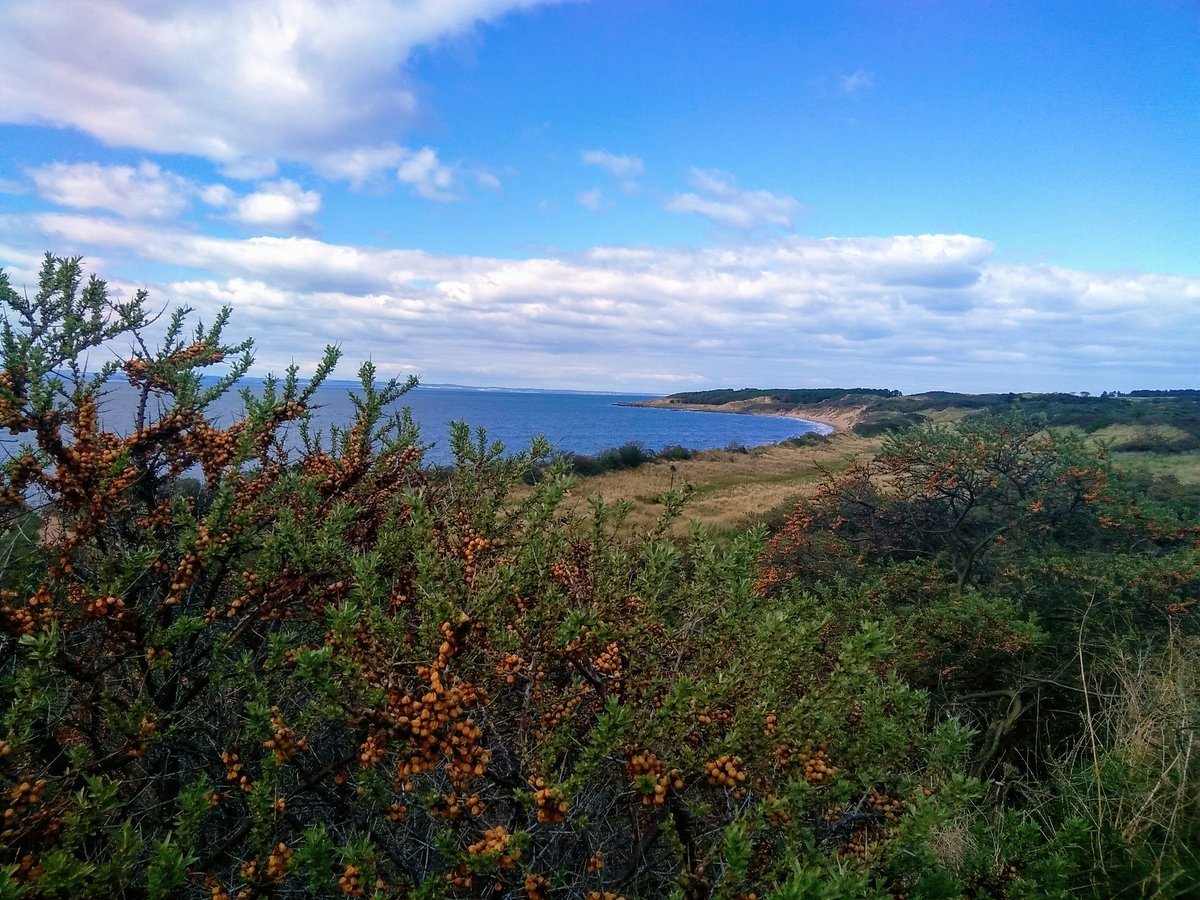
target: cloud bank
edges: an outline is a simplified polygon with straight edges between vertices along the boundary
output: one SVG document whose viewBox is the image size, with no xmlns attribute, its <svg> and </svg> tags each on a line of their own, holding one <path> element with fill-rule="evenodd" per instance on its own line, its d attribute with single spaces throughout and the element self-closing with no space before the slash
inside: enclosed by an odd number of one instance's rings
<svg viewBox="0 0 1200 900">
<path fill-rule="evenodd" d="M 340 342 L 351 359 L 371 358 L 385 370 L 421 372 L 428 380 L 507 385 L 664 391 L 686 386 L 874 385 L 913 390 L 1094 390 L 1177 386 L 1179 373 L 1194 371 L 1193 349 L 1200 340 L 1200 279 L 1155 274 L 1086 271 L 998 262 L 988 241 L 963 234 L 823 239 L 796 236 L 703 249 L 600 247 L 576 254 L 518 259 L 433 254 L 411 249 L 362 248 L 297 237 L 221 238 L 83 214 L 45 213 L 0 220 L 0 255 L 14 265 L 14 281 L 34 277 L 36 246 L 89 254 L 116 285 L 152 264 L 173 267 L 180 275 L 149 286 L 157 299 L 195 306 L 207 318 L 223 303 L 235 307 L 234 330 L 257 337 L 260 369 L 279 369 L 294 360 L 311 369 L 325 343 Z"/>
</svg>

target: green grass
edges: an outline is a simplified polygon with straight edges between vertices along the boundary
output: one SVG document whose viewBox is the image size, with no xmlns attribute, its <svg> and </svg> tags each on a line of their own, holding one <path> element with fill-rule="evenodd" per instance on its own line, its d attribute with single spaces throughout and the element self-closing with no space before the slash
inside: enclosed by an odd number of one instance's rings
<svg viewBox="0 0 1200 900">
<path fill-rule="evenodd" d="M 1174 477 L 1183 484 L 1200 485 L 1200 450 L 1186 453 L 1170 454 L 1146 452 L 1117 452 L 1111 456 L 1116 467 L 1160 477 Z"/>
</svg>

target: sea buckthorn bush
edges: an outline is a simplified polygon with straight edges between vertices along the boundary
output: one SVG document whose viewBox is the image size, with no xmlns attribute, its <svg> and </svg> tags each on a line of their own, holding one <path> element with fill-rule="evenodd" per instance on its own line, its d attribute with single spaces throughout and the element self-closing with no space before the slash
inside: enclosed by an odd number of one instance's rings
<svg viewBox="0 0 1200 900">
<path fill-rule="evenodd" d="M 988 803 L 1025 822 L 1018 829 L 1056 828 L 1078 815 L 1092 825 L 1080 863 L 1092 871 L 1082 882 L 1135 896 L 1184 896 L 1200 887 L 1200 859 L 1193 849 L 1200 829 L 1200 766 L 1196 761 L 1200 706 L 1184 686 L 1195 682 L 1185 671 L 1200 671 L 1200 510 L 1168 491 L 1159 498 L 1113 467 L 1106 454 L 1075 433 L 1047 430 L 1018 409 L 1004 416 L 979 414 L 952 426 L 928 425 L 891 434 L 875 458 L 851 464 L 797 504 L 768 541 L 756 590 L 769 603 L 805 585 L 820 596 L 839 635 L 867 618 L 890 624 L 905 648 L 896 669 L 907 683 L 928 690 L 936 717 L 951 715 L 974 730 L 969 771 L 989 784 Z M 1001 880 L 988 888 L 993 894 L 1016 891 Z"/>
<path fill-rule="evenodd" d="M 860 585 L 788 575 L 763 593 L 765 529 L 666 538 L 681 497 L 663 496 L 664 520 L 643 534 L 622 538 L 624 507 L 593 500 L 589 515 L 568 514 L 561 502 L 574 480 L 540 440 L 516 455 L 462 424 L 451 426 L 452 467 L 428 468 L 411 418 L 393 410 L 409 383 L 376 383 L 371 366 L 361 368 L 353 421 L 322 436 L 311 429 L 308 404 L 339 356 L 333 349 L 307 383 L 294 370 L 242 394 L 244 415 L 224 425 L 209 410 L 251 365 L 249 342 L 226 342 L 227 314 L 189 331 L 185 310 L 170 316 L 157 349 L 150 347 L 143 295 L 115 304 L 102 281 L 84 281 L 79 260 L 47 257 L 32 297 L 1 281 L 0 425 L 12 439 L 0 479 L 0 800 L 0 897 L 723 897 L 1067 896 L 1089 831 L 1066 811 L 1044 820 L 998 813 L 966 766 L 978 738 L 904 679 L 904 649 L 891 616 L 872 617 Z M 119 377 L 141 398 L 134 423 L 105 422 L 104 392 Z"/>
</svg>

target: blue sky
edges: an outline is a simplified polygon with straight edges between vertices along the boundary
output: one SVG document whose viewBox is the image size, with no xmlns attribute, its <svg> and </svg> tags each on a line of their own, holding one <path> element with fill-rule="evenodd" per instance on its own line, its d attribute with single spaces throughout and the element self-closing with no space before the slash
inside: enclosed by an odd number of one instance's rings
<svg viewBox="0 0 1200 900">
<path fill-rule="evenodd" d="M 0 52 L 0 263 L 16 284 L 31 283 L 42 251 L 84 255 L 118 292 L 146 286 L 160 303 L 185 303 L 209 318 L 222 303 L 234 306 L 233 330 L 256 337 L 260 371 L 316 362 L 325 343 L 341 343 L 349 361 L 370 357 L 387 373 L 418 373 L 429 382 L 654 391 L 716 386 L 872 385 L 917 390 L 1097 390 L 1200 385 L 1200 5 L 1193 2 L 790 2 L 454 0 L 56 0 L 9 0 Z"/>
</svg>

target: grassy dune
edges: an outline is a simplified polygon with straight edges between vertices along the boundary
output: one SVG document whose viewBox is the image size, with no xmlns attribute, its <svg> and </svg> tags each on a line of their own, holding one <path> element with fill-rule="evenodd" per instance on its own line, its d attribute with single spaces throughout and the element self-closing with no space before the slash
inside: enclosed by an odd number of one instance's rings
<svg viewBox="0 0 1200 900">
<path fill-rule="evenodd" d="M 827 471 L 840 471 L 855 457 L 866 458 L 878 451 L 880 438 L 863 438 L 844 431 L 821 441 L 779 444 L 740 452 L 717 450 L 701 452 L 691 459 L 672 462 L 661 461 L 580 480 L 570 501 L 578 508 L 585 506 L 587 497 L 597 495 L 609 502 L 625 500 L 632 507 L 626 524 L 635 529 L 650 527 L 662 511 L 655 497 L 665 491 L 689 483 L 694 487 L 684 518 L 717 527 L 731 527 L 752 521 L 791 500 L 810 491 Z M 686 530 L 687 522 L 677 524 L 677 531 Z"/>
</svg>

